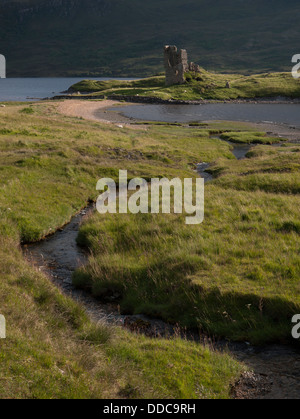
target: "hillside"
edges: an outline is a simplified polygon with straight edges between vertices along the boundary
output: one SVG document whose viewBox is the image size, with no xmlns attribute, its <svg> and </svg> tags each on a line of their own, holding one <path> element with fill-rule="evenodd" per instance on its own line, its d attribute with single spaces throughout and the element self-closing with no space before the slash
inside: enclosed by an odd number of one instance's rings
<svg viewBox="0 0 300 419">
<path fill-rule="evenodd" d="M 152 0 L 148 2 L 136 0 L 0 0 L 0 52 L 7 57 L 8 67 L 8 76 L 121 76 L 146 76 L 162 70 L 162 48 L 164 44 L 174 44 L 188 49 L 191 59 L 209 70 L 251 72 L 275 70 L 279 71 L 290 70 L 291 57 L 298 52 L 299 27 L 298 20 L 300 5 L 296 0 L 273 0 L 270 8 L 270 0 L 217 0 L 213 3 L 208 0 Z"/>
</svg>

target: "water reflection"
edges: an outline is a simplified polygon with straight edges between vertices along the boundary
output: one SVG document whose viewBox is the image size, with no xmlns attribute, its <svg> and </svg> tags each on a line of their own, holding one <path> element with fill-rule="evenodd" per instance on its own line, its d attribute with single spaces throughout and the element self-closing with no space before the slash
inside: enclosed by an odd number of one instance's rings
<svg viewBox="0 0 300 419">
<path fill-rule="evenodd" d="M 281 124 L 287 124 L 300 127 L 300 104 L 277 104 L 233 103 L 220 103 L 216 104 L 186 105 L 143 105 L 122 107 L 117 110 L 127 117 L 142 120 L 154 121 L 177 122 L 183 123 L 195 121 L 199 122 L 211 120 L 245 121 L 252 122 L 265 122 Z"/>
</svg>

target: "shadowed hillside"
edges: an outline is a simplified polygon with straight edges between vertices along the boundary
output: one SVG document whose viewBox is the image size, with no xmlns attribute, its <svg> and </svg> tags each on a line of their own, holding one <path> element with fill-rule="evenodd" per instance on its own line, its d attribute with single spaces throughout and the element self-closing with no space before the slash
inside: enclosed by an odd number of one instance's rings
<svg viewBox="0 0 300 419">
<path fill-rule="evenodd" d="M 50 76 L 69 75 L 146 76 L 162 70 L 162 48 L 164 44 L 174 44 L 188 49 L 191 59 L 198 62 L 206 69 L 220 71 L 254 71 L 289 70 L 292 55 L 298 53 L 299 26 L 298 21 L 300 6 L 297 0 L 248 0 L 217 0 L 213 3 L 209 0 L 153 0 L 146 2 L 138 0 L 47 0 L 0 0 L 0 53 L 6 55 L 8 62 L 8 76 Z"/>
</svg>

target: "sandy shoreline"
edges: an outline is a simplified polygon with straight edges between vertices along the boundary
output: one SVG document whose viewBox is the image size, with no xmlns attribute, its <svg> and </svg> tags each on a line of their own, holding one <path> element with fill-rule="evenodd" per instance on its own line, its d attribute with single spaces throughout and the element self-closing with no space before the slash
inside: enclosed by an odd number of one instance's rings
<svg viewBox="0 0 300 419">
<path fill-rule="evenodd" d="M 120 102 L 109 100 L 96 101 L 68 100 L 64 100 L 58 104 L 57 108 L 59 112 L 67 116 L 82 118 L 93 121 L 101 122 L 106 123 L 117 123 L 119 122 L 130 123 L 129 119 L 117 113 L 117 108 L 120 105 L 125 106 L 126 104 Z M 110 111 L 107 109 L 115 107 L 116 111 Z"/>
<path fill-rule="evenodd" d="M 140 106 L 137 104 L 132 104 L 109 100 L 90 101 L 76 100 L 64 100 L 59 103 L 57 107 L 58 111 L 66 116 L 82 118 L 92 121 L 100 122 L 108 124 L 115 124 L 125 126 L 129 128 L 141 128 L 141 126 L 136 126 L 134 122 L 141 122 L 136 120 L 128 118 L 122 115 L 117 109 L 121 106 Z M 299 142 L 300 140 L 300 128 L 293 127 L 283 124 L 261 123 L 255 123 L 247 122 L 247 125 L 253 127 L 259 131 L 264 131 L 270 135 L 286 138 L 292 141 Z M 202 121 L 207 123 L 216 121 Z"/>
</svg>

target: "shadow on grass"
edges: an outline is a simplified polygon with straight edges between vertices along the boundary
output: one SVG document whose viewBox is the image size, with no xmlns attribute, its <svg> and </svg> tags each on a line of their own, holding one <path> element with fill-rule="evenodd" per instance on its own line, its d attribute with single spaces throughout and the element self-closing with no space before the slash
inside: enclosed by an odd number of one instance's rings
<svg viewBox="0 0 300 419">
<path fill-rule="evenodd" d="M 125 277 L 106 279 L 92 278 L 87 271 L 79 270 L 74 274 L 73 280 L 76 287 L 87 289 L 97 298 L 103 302 L 120 304 L 122 314 L 143 314 L 150 317 L 159 318 L 167 322 L 191 329 L 195 329 L 199 332 L 217 338 L 225 338 L 234 341 L 248 341 L 255 345 L 278 342 L 283 343 L 291 342 L 292 318 L 295 314 L 300 313 L 300 306 L 280 297 L 263 297 L 253 294 L 244 294 L 237 292 L 222 292 L 217 288 L 206 290 L 185 280 L 179 279 L 174 275 L 173 281 L 167 282 L 159 279 L 154 281 L 142 270 L 136 273 L 135 280 L 128 281 Z"/>
</svg>

